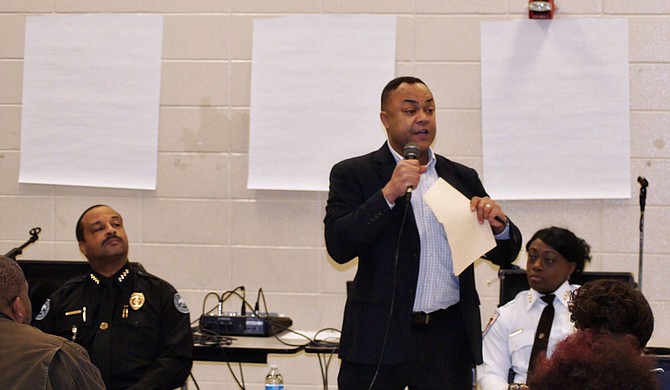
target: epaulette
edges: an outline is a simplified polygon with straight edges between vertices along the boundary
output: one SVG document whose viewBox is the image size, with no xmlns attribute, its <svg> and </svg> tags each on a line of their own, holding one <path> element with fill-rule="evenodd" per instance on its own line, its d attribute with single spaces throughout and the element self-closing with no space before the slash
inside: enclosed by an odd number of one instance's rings
<svg viewBox="0 0 670 390">
<path fill-rule="evenodd" d="M 161 280 L 163 280 L 157 276 L 150 273 L 144 270 L 140 269 L 136 269 L 136 274 L 139 276 L 148 278 L 152 279 Z"/>
<path fill-rule="evenodd" d="M 63 283 L 62 288 L 64 288 L 70 285 L 74 284 L 78 284 L 84 282 L 87 278 L 89 274 L 87 273 L 85 274 L 79 275 L 69 279 Z"/>
</svg>

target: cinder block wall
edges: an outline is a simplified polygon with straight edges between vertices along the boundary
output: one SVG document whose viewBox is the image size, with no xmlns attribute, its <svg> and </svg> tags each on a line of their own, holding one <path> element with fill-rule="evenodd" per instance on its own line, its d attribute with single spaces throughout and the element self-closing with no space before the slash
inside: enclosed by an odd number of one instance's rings
<svg viewBox="0 0 670 390">
<path fill-rule="evenodd" d="M 4 253 L 26 241 L 33 226 L 41 226 L 40 240 L 26 249 L 21 259 L 81 260 L 74 237 L 74 224 L 81 211 L 93 203 L 106 203 L 123 213 L 131 243 L 131 259 L 140 262 L 150 271 L 172 282 L 183 294 L 195 319 L 201 314 L 204 296 L 211 291 L 222 292 L 244 284 L 252 302 L 262 287 L 271 310 L 292 316 L 295 329 L 340 328 L 346 281 L 353 277 L 356 265 L 339 266 L 329 259 L 324 248 L 322 223 L 326 194 L 317 192 L 260 191 L 246 189 L 247 172 L 252 30 L 253 19 L 299 14 L 357 13 L 398 15 L 397 75 L 414 74 L 429 83 L 437 99 L 439 136 L 436 151 L 481 170 L 480 21 L 526 18 L 526 0 L 391 0 L 387 1 L 223 0 L 96 0 L 0 0 L 0 216 L 0 252 Z M 143 191 L 18 184 L 25 19 L 30 15 L 102 13 L 164 14 L 164 30 L 157 191 Z M 645 218 L 643 291 L 651 302 L 658 322 L 650 345 L 670 347 L 670 239 L 670 150 L 670 3 L 665 0 L 558 0 L 556 18 L 628 18 L 630 35 L 631 129 L 631 199 L 623 200 L 506 201 L 503 205 L 527 238 L 539 228 L 554 224 L 569 227 L 593 246 L 594 258 L 587 271 L 632 271 L 637 279 L 639 240 L 638 174 L 650 180 Z M 272 355 L 269 360 L 279 364 L 289 389 L 323 389 L 317 356 L 302 353 L 291 356 Z M 201 389 L 238 389 L 225 363 L 196 363 L 193 372 Z M 484 323 L 497 304 L 499 284 L 494 266 L 477 262 L 477 275 Z M 258 364 L 244 364 L 244 378 L 248 389 L 260 389 L 267 366 Z M 335 389 L 338 361 L 334 358 L 329 371 L 329 388 Z M 239 310 L 239 302 L 232 301 L 230 310 Z M 517 262 L 525 266 L 525 252 Z"/>
</svg>

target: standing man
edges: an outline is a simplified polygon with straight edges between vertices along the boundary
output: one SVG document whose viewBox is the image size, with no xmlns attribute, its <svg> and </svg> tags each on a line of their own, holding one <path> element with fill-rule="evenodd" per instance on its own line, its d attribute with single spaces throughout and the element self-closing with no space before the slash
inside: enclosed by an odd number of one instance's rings
<svg viewBox="0 0 670 390">
<path fill-rule="evenodd" d="M 21 268 L 15 261 L 5 256 L 0 256 L 0 357 L 0 389 L 33 389 L 86 390 L 105 389 L 99 370 L 90 362 L 87 352 L 81 346 L 57 336 L 46 334 L 31 326 L 32 306 L 28 295 L 29 287 Z"/>
<path fill-rule="evenodd" d="M 188 309 L 178 293 L 169 283 L 148 273 L 128 260 L 128 242 L 121 215 L 110 207 L 103 205 L 95 205 L 84 211 L 77 223 L 76 234 L 80 250 L 88 259 L 92 269 L 90 273 L 68 281 L 47 300 L 36 318 L 36 325 L 43 330 L 75 341 L 87 349 L 93 362 L 100 370 L 108 389 L 174 389 L 184 384 L 192 367 L 192 350 L 193 346 Z"/>
<path fill-rule="evenodd" d="M 377 151 L 340 162 L 333 167 L 330 177 L 330 189 L 325 218 L 325 238 L 329 254 L 337 263 L 345 263 L 357 257 L 359 261 L 356 276 L 349 290 L 344 316 L 339 354 L 342 360 L 338 380 L 339 389 L 431 389 L 472 390 L 472 367 L 482 361 L 479 299 L 475 288 L 474 267 L 470 266 L 459 275 L 455 275 L 446 232 L 421 197 L 441 177 L 472 201 L 470 205 L 480 223 L 489 221 L 498 245 L 485 256 L 499 266 L 509 266 L 517 256 L 521 245 L 521 234 L 506 216 L 499 204 L 489 198 L 475 170 L 435 154 L 430 147 L 436 135 L 435 100 L 425 82 L 413 77 L 400 77 L 389 82 L 382 92 L 380 118 L 387 131 L 388 141 Z M 416 143 L 419 149 L 418 159 L 403 159 L 403 150 L 408 143 Z M 412 187 L 411 203 L 405 194 Z"/>
</svg>

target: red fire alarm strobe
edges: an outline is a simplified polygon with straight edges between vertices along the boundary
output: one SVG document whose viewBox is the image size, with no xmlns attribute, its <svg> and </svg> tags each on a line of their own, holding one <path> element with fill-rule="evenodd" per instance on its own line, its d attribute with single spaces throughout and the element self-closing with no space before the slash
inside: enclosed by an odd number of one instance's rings
<svg viewBox="0 0 670 390">
<path fill-rule="evenodd" d="M 554 6 L 554 0 L 529 0 L 529 4 L 528 6 L 530 19 L 552 19 L 555 7 Z"/>
</svg>

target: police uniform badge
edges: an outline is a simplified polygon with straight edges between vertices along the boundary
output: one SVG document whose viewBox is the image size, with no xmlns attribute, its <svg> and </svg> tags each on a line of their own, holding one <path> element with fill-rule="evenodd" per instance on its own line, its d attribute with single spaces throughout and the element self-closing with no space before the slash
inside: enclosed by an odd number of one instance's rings
<svg viewBox="0 0 670 390">
<path fill-rule="evenodd" d="M 140 309 L 143 305 L 145 301 L 145 297 L 143 293 L 139 292 L 134 292 L 130 297 L 129 303 L 131 308 L 134 310 L 136 310 Z"/>
<path fill-rule="evenodd" d="M 188 314 L 189 310 L 185 302 L 179 293 L 175 293 L 173 300 L 174 302 L 175 307 L 180 313 L 184 314 Z"/>
<path fill-rule="evenodd" d="M 35 320 L 39 321 L 45 318 L 47 315 L 50 309 L 50 299 L 46 299 L 46 300 L 41 308 L 39 313 L 38 314 L 35 318 Z"/>
</svg>

